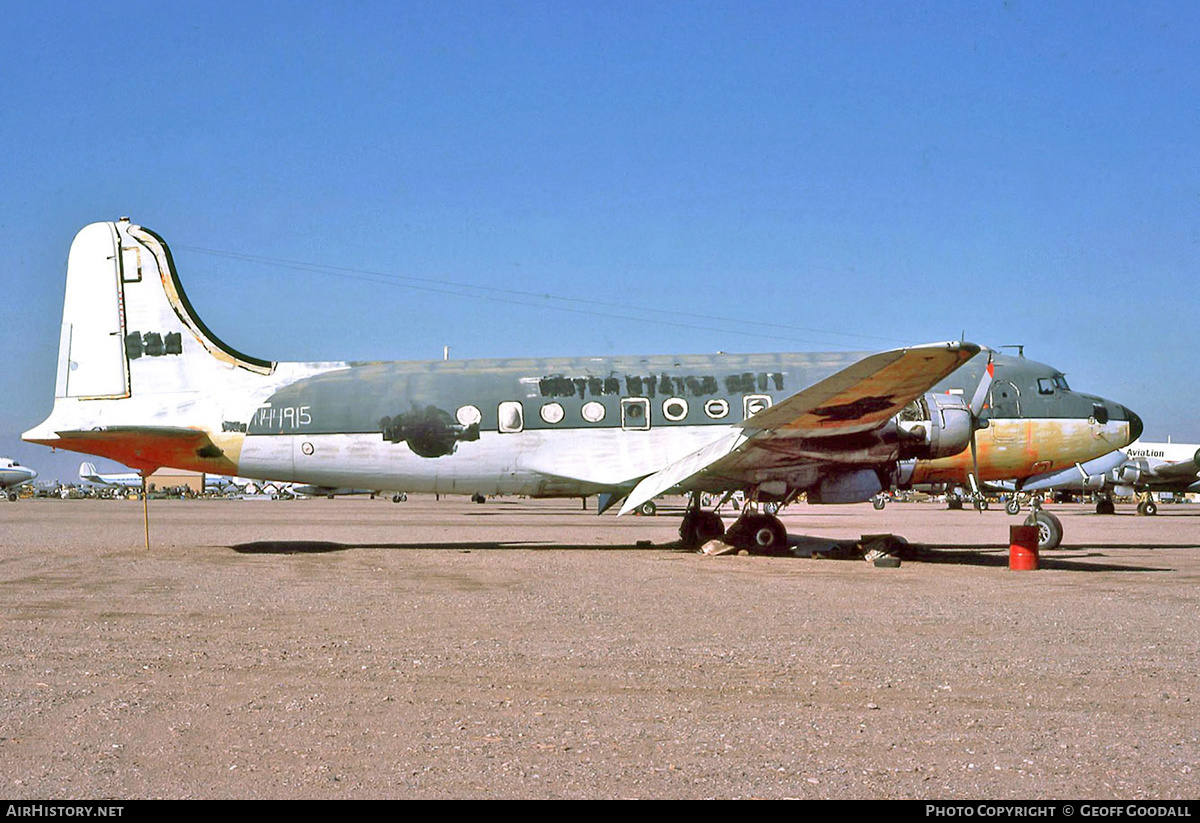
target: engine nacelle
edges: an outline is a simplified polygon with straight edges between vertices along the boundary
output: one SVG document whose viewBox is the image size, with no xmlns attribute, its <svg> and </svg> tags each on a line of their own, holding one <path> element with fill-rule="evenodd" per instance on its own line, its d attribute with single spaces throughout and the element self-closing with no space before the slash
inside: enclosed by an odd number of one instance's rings
<svg viewBox="0 0 1200 823">
<path fill-rule="evenodd" d="M 1116 485 L 1133 486 L 1140 480 L 1141 474 L 1141 469 L 1134 465 L 1126 465 L 1113 469 L 1113 478 Z"/>
<path fill-rule="evenodd" d="M 969 447 L 972 434 L 972 415 L 967 401 L 960 395 L 928 393 L 909 404 L 897 417 L 897 424 L 902 434 L 901 458 L 932 459 L 950 457 L 958 454 Z"/>
</svg>

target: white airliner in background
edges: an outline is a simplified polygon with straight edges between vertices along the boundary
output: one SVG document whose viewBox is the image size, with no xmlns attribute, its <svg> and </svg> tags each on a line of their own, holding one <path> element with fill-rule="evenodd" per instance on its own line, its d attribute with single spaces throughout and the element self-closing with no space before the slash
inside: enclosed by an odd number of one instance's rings
<svg viewBox="0 0 1200 823">
<path fill-rule="evenodd" d="M 19 486 L 36 478 L 38 474 L 35 470 L 22 466 L 12 458 L 0 458 L 0 486 L 8 500 L 14 502 L 19 498 L 16 490 Z"/>
</svg>

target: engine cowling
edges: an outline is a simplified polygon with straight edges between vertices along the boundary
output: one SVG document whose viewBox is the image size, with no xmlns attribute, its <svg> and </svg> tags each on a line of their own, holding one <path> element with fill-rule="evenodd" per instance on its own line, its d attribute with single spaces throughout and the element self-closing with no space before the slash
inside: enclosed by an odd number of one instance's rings
<svg viewBox="0 0 1200 823">
<path fill-rule="evenodd" d="M 901 458 L 934 459 L 957 455 L 969 447 L 973 424 L 971 411 L 967 400 L 959 395 L 928 393 L 909 404 L 896 419 L 902 435 Z"/>
<path fill-rule="evenodd" d="M 1126 485 L 1131 486 L 1137 483 L 1141 477 L 1141 469 L 1134 465 L 1127 464 L 1113 470 L 1114 482 L 1119 485 Z"/>
</svg>

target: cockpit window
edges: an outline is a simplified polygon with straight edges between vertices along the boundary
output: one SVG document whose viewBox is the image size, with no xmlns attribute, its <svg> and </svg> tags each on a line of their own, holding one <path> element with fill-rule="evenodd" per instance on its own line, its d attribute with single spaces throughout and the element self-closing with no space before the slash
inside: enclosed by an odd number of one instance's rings
<svg viewBox="0 0 1200 823">
<path fill-rule="evenodd" d="M 1054 378 L 1054 384 L 1057 388 L 1066 391 L 1070 390 L 1064 375 L 1058 373 Z"/>
<path fill-rule="evenodd" d="M 1038 388 L 1039 394 L 1048 395 L 1054 393 L 1055 385 L 1055 381 L 1050 378 L 1038 378 Z"/>
</svg>

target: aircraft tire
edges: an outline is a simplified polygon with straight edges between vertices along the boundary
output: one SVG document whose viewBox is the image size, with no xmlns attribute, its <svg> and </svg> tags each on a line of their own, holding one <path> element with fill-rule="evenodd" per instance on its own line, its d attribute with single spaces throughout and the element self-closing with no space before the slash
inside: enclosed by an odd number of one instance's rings
<svg viewBox="0 0 1200 823">
<path fill-rule="evenodd" d="M 10 490 L 7 494 L 7 499 L 11 502 L 17 502 L 18 498 L 18 494 Z"/>
<path fill-rule="evenodd" d="M 1155 501 L 1149 500 L 1144 503 L 1144 507 L 1142 513 L 1147 516 L 1155 516 L 1158 510 Z"/>
<path fill-rule="evenodd" d="M 710 540 L 722 537 L 725 533 L 725 526 L 719 515 L 710 511 L 701 511 L 686 513 L 680 526 L 680 537 L 684 545 L 690 547 L 699 547 Z"/>
<path fill-rule="evenodd" d="M 640 506 L 637 510 L 639 514 L 647 516 L 654 516 L 657 512 L 657 505 L 652 501 L 647 501 Z"/>
<path fill-rule="evenodd" d="M 951 498 L 947 500 L 948 510 L 960 510 L 964 507 L 961 498 Z"/>
<path fill-rule="evenodd" d="M 1102 499 L 1096 503 L 1096 513 L 1102 515 L 1110 515 L 1115 514 L 1115 505 L 1111 499 Z"/>
<path fill-rule="evenodd" d="M 767 554 L 776 554 L 785 553 L 787 546 L 787 534 L 786 529 L 780 521 L 772 515 L 767 515 L 762 523 L 758 525 L 754 533 L 754 542 L 760 552 Z"/>
<path fill-rule="evenodd" d="M 1054 514 L 1046 511 L 1037 511 L 1030 514 L 1024 522 L 1025 526 L 1037 526 L 1039 531 L 1038 544 L 1039 551 L 1049 550 L 1058 548 L 1061 543 L 1063 535 L 1063 530 L 1061 522 Z"/>
<path fill-rule="evenodd" d="M 754 554 L 775 555 L 786 555 L 788 551 L 787 531 L 782 522 L 772 515 L 762 514 L 743 514 L 726 533 L 729 542 Z"/>
<path fill-rule="evenodd" d="M 872 503 L 874 510 L 883 510 L 886 506 L 887 502 L 887 498 L 883 496 L 878 496 L 873 499 Z"/>
<path fill-rule="evenodd" d="M 1008 499 L 1005 504 L 1005 511 L 1010 515 L 1015 515 L 1019 514 L 1021 509 L 1020 502 L 1016 497 Z"/>
<path fill-rule="evenodd" d="M 774 516 L 782 509 L 782 503 L 771 501 L 773 502 L 767 502 L 763 504 L 763 513 Z"/>
<path fill-rule="evenodd" d="M 989 510 L 989 502 L 985 499 L 980 498 L 974 502 L 974 507 L 977 511 L 981 512 Z"/>
</svg>

